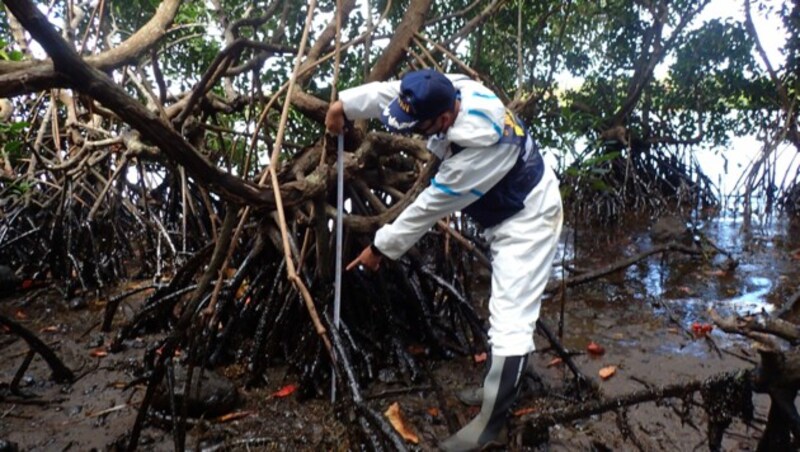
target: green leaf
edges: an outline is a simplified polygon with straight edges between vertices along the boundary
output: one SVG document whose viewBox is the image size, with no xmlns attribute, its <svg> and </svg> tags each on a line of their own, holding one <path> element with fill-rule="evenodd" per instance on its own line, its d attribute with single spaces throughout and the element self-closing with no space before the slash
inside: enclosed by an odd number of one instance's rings
<svg viewBox="0 0 800 452">
<path fill-rule="evenodd" d="M 22 131 L 31 125 L 28 122 L 24 121 L 19 121 L 21 122 L 16 122 L 10 125 L 9 132 L 14 133 L 18 133 Z"/>
<path fill-rule="evenodd" d="M 22 143 L 19 141 L 14 140 L 16 141 L 11 141 L 7 142 L 4 146 L 5 151 L 10 155 L 15 154 L 20 151 L 22 147 Z"/>
</svg>

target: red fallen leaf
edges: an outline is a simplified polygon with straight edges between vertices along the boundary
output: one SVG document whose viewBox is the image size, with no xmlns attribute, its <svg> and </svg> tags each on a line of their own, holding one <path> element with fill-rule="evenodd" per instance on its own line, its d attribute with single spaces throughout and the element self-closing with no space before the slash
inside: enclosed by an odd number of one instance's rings
<svg viewBox="0 0 800 452">
<path fill-rule="evenodd" d="M 562 358 L 558 357 L 557 357 L 555 358 L 554 358 L 548 363 L 546 367 L 552 367 L 563 364 L 563 362 Z"/>
<path fill-rule="evenodd" d="M 28 319 L 28 318 L 27 314 L 23 311 L 21 310 L 17 310 L 15 313 L 15 318 L 17 318 L 19 320 L 24 320 Z"/>
<path fill-rule="evenodd" d="M 384 413 L 387 418 L 395 429 L 401 436 L 405 440 L 417 445 L 419 441 L 418 436 L 410 429 L 403 418 L 400 408 L 399 402 L 393 402 Z"/>
<path fill-rule="evenodd" d="M 486 351 L 481 353 L 476 354 L 473 356 L 475 364 L 476 363 L 482 363 L 486 361 L 487 359 L 487 355 Z"/>
<path fill-rule="evenodd" d="M 253 413 L 250 411 L 237 411 L 222 415 L 216 418 L 216 422 L 221 423 L 228 422 L 243 418 L 248 416 Z"/>
<path fill-rule="evenodd" d="M 590 342 L 587 347 L 587 351 L 590 355 L 599 356 L 604 354 L 605 352 L 605 348 L 600 345 L 594 342 Z"/>
<path fill-rule="evenodd" d="M 95 357 L 104 357 L 108 355 L 108 352 L 102 348 L 97 348 L 99 349 L 95 349 L 90 352 L 90 356 Z"/>
<path fill-rule="evenodd" d="M 517 410 L 513 412 L 513 416 L 518 417 L 538 411 L 537 410 L 537 409 L 533 407 L 529 407 L 525 408 L 522 408 Z"/>
<path fill-rule="evenodd" d="M 706 323 L 693 322 L 691 329 L 696 338 L 706 337 L 713 329 L 713 325 Z"/>
<path fill-rule="evenodd" d="M 427 410 L 428 414 L 433 417 L 438 417 L 440 413 L 438 408 L 434 407 L 429 407 Z"/>
<path fill-rule="evenodd" d="M 40 331 L 45 333 L 49 333 L 58 332 L 58 327 L 54 325 L 53 325 L 42 328 Z"/>
<path fill-rule="evenodd" d="M 21 289 L 27 289 L 31 288 L 34 284 L 34 281 L 31 279 L 26 279 L 22 281 L 21 286 L 20 284 Z"/>
<path fill-rule="evenodd" d="M 599 370 L 598 375 L 599 375 L 601 379 L 606 380 L 613 376 L 616 372 L 617 369 L 616 366 L 608 366 Z"/>
<path fill-rule="evenodd" d="M 426 349 L 424 346 L 416 344 L 408 346 L 408 352 L 412 355 L 421 355 L 425 353 Z"/>
<path fill-rule="evenodd" d="M 272 397 L 281 398 L 289 396 L 297 390 L 299 386 L 293 383 L 285 386 L 280 389 L 271 395 Z"/>
</svg>

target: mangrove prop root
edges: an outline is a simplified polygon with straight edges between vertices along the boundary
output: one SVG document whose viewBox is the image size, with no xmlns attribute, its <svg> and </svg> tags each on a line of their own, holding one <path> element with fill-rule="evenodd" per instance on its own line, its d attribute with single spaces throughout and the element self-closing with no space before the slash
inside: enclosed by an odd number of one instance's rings
<svg viewBox="0 0 800 452">
<path fill-rule="evenodd" d="M 42 341 L 31 331 L 15 321 L 5 316 L 0 314 L 0 325 L 4 326 L 9 329 L 11 333 L 20 337 L 25 340 L 29 347 L 43 358 L 50 368 L 52 372 L 52 376 L 55 381 L 61 383 L 73 382 L 75 377 L 73 373 L 61 360 L 50 347 L 49 347 Z"/>
</svg>

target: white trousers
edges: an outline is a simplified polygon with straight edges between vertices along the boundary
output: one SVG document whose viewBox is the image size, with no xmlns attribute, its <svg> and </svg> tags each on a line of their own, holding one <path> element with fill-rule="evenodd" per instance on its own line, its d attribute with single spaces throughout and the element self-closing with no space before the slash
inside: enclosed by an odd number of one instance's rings
<svg viewBox="0 0 800 452">
<path fill-rule="evenodd" d="M 560 236 L 563 221 L 562 206 L 558 180 L 551 169 L 546 166 L 542 179 L 526 198 L 523 210 L 501 223 L 484 231 L 491 248 L 492 267 L 491 295 L 489 300 L 490 320 L 489 338 L 492 354 L 499 356 L 512 356 L 528 354 L 534 350 L 533 334 L 540 310 L 542 294 L 549 279 Z"/>
</svg>

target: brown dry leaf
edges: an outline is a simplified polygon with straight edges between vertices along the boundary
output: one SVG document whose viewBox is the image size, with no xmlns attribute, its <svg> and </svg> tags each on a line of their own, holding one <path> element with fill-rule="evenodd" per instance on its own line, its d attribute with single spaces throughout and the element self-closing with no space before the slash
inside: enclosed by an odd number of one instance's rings
<svg viewBox="0 0 800 452">
<path fill-rule="evenodd" d="M 546 367 L 552 367 L 554 366 L 561 365 L 563 362 L 562 358 L 558 357 L 554 358 L 548 363 Z"/>
<path fill-rule="evenodd" d="M 27 320 L 28 318 L 27 314 L 22 310 L 17 310 L 15 313 L 15 318 L 18 320 Z"/>
<path fill-rule="evenodd" d="M 239 287 L 235 295 L 236 299 L 241 299 L 247 292 L 249 288 L 249 284 L 248 281 L 244 281 Z"/>
<path fill-rule="evenodd" d="M 58 332 L 58 326 L 54 325 L 53 325 L 42 328 L 40 331 L 44 333 L 51 333 Z"/>
<path fill-rule="evenodd" d="M 293 384 L 288 384 L 283 387 L 274 393 L 273 392 L 272 397 L 281 398 L 286 397 L 292 394 L 298 389 L 299 385 L 292 383 Z"/>
<path fill-rule="evenodd" d="M 108 355 L 108 352 L 102 348 L 97 348 L 99 349 L 95 349 L 90 352 L 90 356 L 95 357 L 104 357 Z"/>
<path fill-rule="evenodd" d="M 625 338 L 624 334 L 620 333 L 617 333 L 613 334 L 612 338 L 616 340 L 622 340 Z"/>
<path fill-rule="evenodd" d="M 428 414 L 433 417 L 438 417 L 440 413 L 438 408 L 436 407 L 429 407 L 427 410 Z"/>
<path fill-rule="evenodd" d="M 517 410 L 513 412 L 514 417 L 519 417 L 528 414 L 532 413 L 537 411 L 537 409 L 533 407 L 529 407 L 525 408 L 522 408 Z"/>
<path fill-rule="evenodd" d="M 670 333 L 675 334 L 680 334 L 681 331 L 678 328 L 672 327 L 668 328 L 667 327 L 667 331 Z"/>
<path fill-rule="evenodd" d="M 238 411 L 225 414 L 216 418 L 216 422 L 221 423 L 228 422 L 243 418 L 248 416 L 253 413 L 250 411 Z"/>
<path fill-rule="evenodd" d="M 401 412 L 399 403 L 394 401 L 384 413 L 387 418 L 395 429 L 401 436 L 405 440 L 417 445 L 419 441 L 418 437 L 414 432 L 409 429 L 404 420 Z"/>
<path fill-rule="evenodd" d="M 726 275 L 726 273 L 724 270 L 718 269 L 717 270 L 713 270 L 707 271 L 704 273 L 708 276 L 714 276 L 721 277 Z"/>
<path fill-rule="evenodd" d="M 605 349 L 600 345 L 592 341 L 592 342 L 589 343 L 587 347 L 587 351 L 590 355 L 597 356 L 603 355 L 605 353 Z"/>
<path fill-rule="evenodd" d="M 486 361 L 487 359 L 487 355 L 486 351 L 481 353 L 476 354 L 473 356 L 475 364 L 476 363 L 482 363 Z"/>
<path fill-rule="evenodd" d="M 612 365 L 613 366 L 608 366 L 601 369 L 600 369 L 598 373 L 601 379 L 606 380 L 613 376 L 616 373 L 617 367 Z"/>
</svg>

